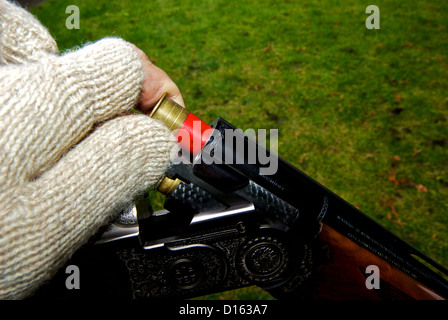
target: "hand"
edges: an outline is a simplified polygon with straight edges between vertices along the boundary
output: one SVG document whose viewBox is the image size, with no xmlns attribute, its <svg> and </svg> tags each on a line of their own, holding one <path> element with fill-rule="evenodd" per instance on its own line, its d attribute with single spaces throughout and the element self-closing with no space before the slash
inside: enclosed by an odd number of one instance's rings
<svg viewBox="0 0 448 320">
<path fill-rule="evenodd" d="M 138 105 L 144 111 L 149 111 L 165 92 L 182 104 L 180 92 L 172 81 L 163 71 L 151 64 L 145 55 L 140 54 L 141 62 L 128 42 L 121 39 L 107 38 L 60 56 L 41 53 L 41 59 L 33 63 L 15 64 L 0 67 L 0 162 L 0 275 L 0 299 L 15 299 L 27 297 L 52 276 L 68 259 L 73 253 L 139 195 L 156 183 L 165 171 L 176 143 L 169 129 L 160 122 L 140 113 L 119 117 Z"/>
<path fill-rule="evenodd" d="M 156 183 L 165 171 L 171 156 L 177 154 L 177 143 L 169 129 L 160 122 L 142 114 L 135 114 L 119 117 L 137 106 L 143 113 L 148 113 L 164 93 L 183 106 L 182 97 L 178 88 L 165 72 L 153 65 L 142 51 L 122 39 L 107 38 L 61 55 L 49 32 L 28 12 L 7 1 L 0 0 L 0 22 L 3 27 L 0 42 L 0 232 L 0 299 L 20 299 L 28 296 L 51 277 L 68 260 L 70 256 L 139 195 Z"/>
<path fill-rule="evenodd" d="M 185 108 L 183 99 L 180 90 L 167 74 L 167 73 L 152 63 L 144 52 L 133 44 L 131 45 L 137 53 L 139 57 L 143 67 L 144 78 L 143 83 L 143 87 L 137 109 L 146 114 L 148 114 L 165 92 L 168 95 L 166 96 Z"/>
</svg>

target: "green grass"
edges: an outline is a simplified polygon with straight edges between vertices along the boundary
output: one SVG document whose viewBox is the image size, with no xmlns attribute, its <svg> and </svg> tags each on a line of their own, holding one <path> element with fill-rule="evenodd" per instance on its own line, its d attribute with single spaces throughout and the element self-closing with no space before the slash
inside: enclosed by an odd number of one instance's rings
<svg viewBox="0 0 448 320">
<path fill-rule="evenodd" d="M 365 23 L 367 2 L 358 0 L 336 1 L 305 0 L 301 1 L 192 1 L 91 1 L 57 0 L 44 3 L 32 10 L 56 38 L 61 51 L 110 35 L 122 37 L 138 46 L 179 85 L 188 108 L 208 122 L 220 115 L 242 129 L 279 128 L 279 149 L 281 156 L 335 192 L 396 234 L 443 265 L 448 266 L 448 56 L 448 1 L 376 1 L 381 13 L 381 30 L 366 30 Z M 65 29 L 66 7 L 71 3 L 80 7 L 81 27 L 78 31 Z"/>
</svg>

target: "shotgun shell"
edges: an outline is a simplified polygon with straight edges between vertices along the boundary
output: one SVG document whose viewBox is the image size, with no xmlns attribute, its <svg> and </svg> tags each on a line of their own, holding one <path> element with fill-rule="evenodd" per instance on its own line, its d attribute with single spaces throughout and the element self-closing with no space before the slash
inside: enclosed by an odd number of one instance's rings
<svg viewBox="0 0 448 320">
<path fill-rule="evenodd" d="M 161 121 L 172 131 L 173 131 L 178 139 L 178 142 L 183 149 L 187 150 L 194 155 L 198 154 L 202 149 L 209 138 L 213 129 L 207 124 L 178 104 L 172 100 L 166 97 L 166 94 L 164 94 L 152 111 L 150 117 Z"/>
<path fill-rule="evenodd" d="M 163 176 L 157 183 L 154 188 L 156 189 L 163 194 L 168 195 L 172 193 L 177 187 L 181 181 L 182 180 L 176 179 L 172 179 L 166 176 Z"/>
</svg>

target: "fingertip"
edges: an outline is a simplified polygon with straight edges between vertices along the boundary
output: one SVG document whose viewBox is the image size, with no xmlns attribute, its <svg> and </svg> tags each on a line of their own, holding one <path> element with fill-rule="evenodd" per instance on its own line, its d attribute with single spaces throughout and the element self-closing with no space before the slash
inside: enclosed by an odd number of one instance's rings
<svg viewBox="0 0 448 320">
<path fill-rule="evenodd" d="M 185 103 L 181 94 L 179 93 L 177 94 L 171 95 L 167 94 L 167 97 L 183 107 L 184 109 L 185 107 Z"/>
</svg>

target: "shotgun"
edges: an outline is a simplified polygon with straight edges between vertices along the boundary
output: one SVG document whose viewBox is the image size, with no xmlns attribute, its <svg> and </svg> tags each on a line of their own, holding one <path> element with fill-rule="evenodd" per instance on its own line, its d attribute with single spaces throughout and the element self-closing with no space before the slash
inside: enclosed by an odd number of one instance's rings
<svg viewBox="0 0 448 320">
<path fill-rule="evenodd" d="M 181 149 L 177 157 L 172 160 L 164 176 L 154 188 L 165 197 L 163 210 L 153 211 L 149 195 L 141 197 L 93 240 L 93 244 L 81 249 L 69 263 L 82 269 L 83 289 L 69 291 L 64 280 L 68 275 L 62 273 L 50 284 L 37 293 L 36 297 L 72 298 L 77 297 L 120 297 L 131 299 L 191 298 L 254 285 L 264 289 L 276 299 L 349 300 L 445 300 L 448 296 L 448 270 L 388 231 L 359 210 L 281 158 L 258 141 L 220 118 L 208 125 L 164 95 L 149 116 L 164 122 L 177 135 Z"/>
</svg>

